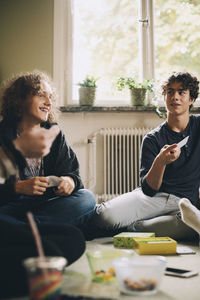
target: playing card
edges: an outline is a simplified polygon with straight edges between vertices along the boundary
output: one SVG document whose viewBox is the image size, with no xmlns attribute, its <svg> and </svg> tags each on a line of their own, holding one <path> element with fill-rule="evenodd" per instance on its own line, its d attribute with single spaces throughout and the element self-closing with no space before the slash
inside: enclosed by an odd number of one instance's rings
<svg viewBox="0 0 200 300">
<path fill-rule="evenodd" d="M 49 181 L 48 187 L 58 186 L 60 182 L 60 178 L 56 176 L 52 176 L 54 175 L 46 177 L 50 180 Z"/>
<path fill-rule="evenodd" d="M 187 142 L 189 138 L 189 136 L 186 137 L 181 141 L 177 144 L 176 150 L 177 150 L 183 147 Z"/>
</svg>

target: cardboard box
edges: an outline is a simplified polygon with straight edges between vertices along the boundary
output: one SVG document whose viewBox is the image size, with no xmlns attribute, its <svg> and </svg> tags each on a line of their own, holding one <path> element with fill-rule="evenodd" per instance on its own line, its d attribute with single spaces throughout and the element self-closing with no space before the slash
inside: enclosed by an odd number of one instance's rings
<svg viewBox="0 0 200 300">
<path fill-rule="evenodd" d="M 136 238 L 138 237 L 134 238 L 134 247 L 139 254 L 164 254 L 162 255 L 171 254 L 176 254 L 177 246 L 177 242 L 174 240 L 168 237 L 158 237 L 140 238 Z"/>
<path fill-rule="evenodd" d="M 149 232 L 123 232 L 119 234 L 114 236 L 113 238 L 114 246 L 118 248 L 120 248 L 133 249 L 135 244 L 133 239 L 136 237 L 145 238 L 151 237 L 155 237 L 155 233 Z"/>
</svg>

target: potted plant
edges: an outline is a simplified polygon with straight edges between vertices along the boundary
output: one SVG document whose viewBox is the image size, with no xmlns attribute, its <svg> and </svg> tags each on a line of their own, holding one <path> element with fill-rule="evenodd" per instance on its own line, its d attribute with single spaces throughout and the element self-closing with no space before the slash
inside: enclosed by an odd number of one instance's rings
<svg viewBox="0 0 200 300">
<path fill-rule="evenodd" d="M 78 83 L 79 87 L 80 85 L 79 92 L 79 105 L 89 106 L 93 106 L 95 100 L 96 92 L 97 85 L 96 82 L 98 79 L 93 77 L 94 76 L 86 76 L 86 77 L 83 81 Z"/>
<path fill-rule="evenodd" d="M 153 83 L 151 80 L 147 79 L 143 80 L 142 82 L 138 82 L 132 77 L 120 77 L 118 78 L 116 83 L 119 90 L 121 90 L 126 87 L 127 87 L 130 89 L 131 97 L 131 102 L 133 106 L 141 106 L 145 104 L 145 99 L 147 91 L 153 92 Z"/>
</svg>

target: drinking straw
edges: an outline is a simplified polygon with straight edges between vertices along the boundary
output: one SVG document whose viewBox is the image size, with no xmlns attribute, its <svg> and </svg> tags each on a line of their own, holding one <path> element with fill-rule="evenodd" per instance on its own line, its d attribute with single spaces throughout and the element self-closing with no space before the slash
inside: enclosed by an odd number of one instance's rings
<svg viewBox="0 0 200 300">
<path fill-rule="evenodd" d="M 31 212 L 28 212 L 27 215 L 28 220 L 30 224 L 31 229 L 35 240 L 36 246 L 38 253 L 39 257 L 43 260 L 46 260 L 43 249 L 41 240 L 39 232 L 36 224 L 34 220 L 33 216 Z"/>
<path fill-rule="evenodd" d="M 28 220 L 34 237 L 39 257 L 42 261 L 46 261 L 46 256 L 45 258 L 44 251 L 42 245 L 41 238 L 36 224 L 34 220 L 33 216 L 31 212 L 28 212 L 27 215 Z M 42 268 L 42 273 L 44 276 L 45 283 L 46 282 L 48 282 L 48 274 L 47 270 Z"/>
</svg>

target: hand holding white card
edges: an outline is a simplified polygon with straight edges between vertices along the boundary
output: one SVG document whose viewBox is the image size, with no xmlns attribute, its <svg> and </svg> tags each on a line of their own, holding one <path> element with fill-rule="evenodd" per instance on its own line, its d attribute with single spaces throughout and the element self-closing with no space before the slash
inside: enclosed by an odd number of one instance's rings
<svg viewBox="0 0 200 300">
<path fill-rule="evenodd" d="M 59 177 L 55 176 L 51 175 L 53 176 L 49 176 L 47 177 L 49 181 L 48 186 L 49 187 L 58 186 L 61 180 Z"/>
<path fill-rule="evenodd" d="M 181 141 L 177 144 L 177 146 L 175 150 L 181 149 L 187 142 L 189 138 L 189 136 L 186 137 Z"/>
</svg>

